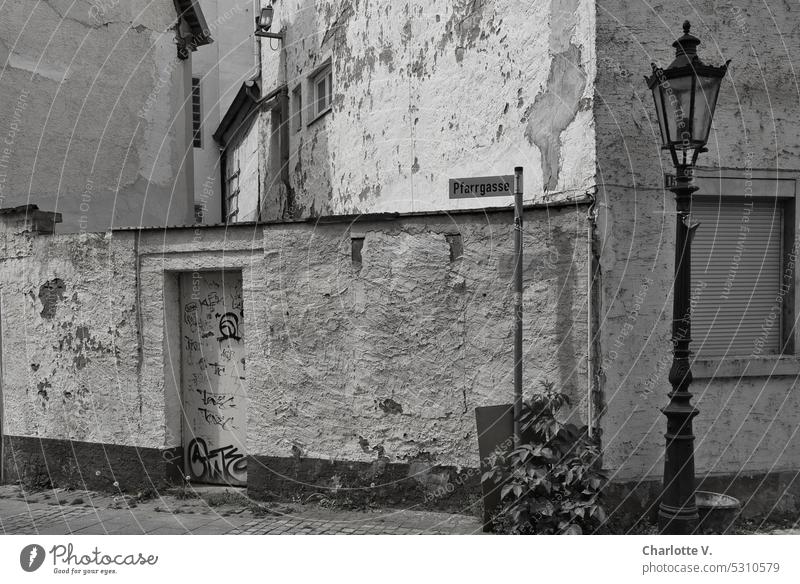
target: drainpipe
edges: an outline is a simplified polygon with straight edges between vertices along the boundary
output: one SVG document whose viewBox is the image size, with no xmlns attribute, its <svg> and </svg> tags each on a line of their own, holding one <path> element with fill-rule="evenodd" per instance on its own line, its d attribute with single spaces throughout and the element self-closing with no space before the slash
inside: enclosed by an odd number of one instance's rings
<svg viewBox="0 0 800 584">
<path fill-rule="evenodd" d="M 514 444 L 517 448 L 521 443 L 521 418 L 523 397 L 522 386 L 523 374 L 522 365 L 523 323 L 522 319 L 523 309 L 522 303 L 523 291 L 523 238 L 523 167 L 514 167 L 514 198 L 515 202 L 514 231 L 514 314 L 515 321 L 514 344 Z"/>
<path fill-rule="evenodd" d="M 593 317 L 594 264 L 593 239 L 597 216 L 596 199 L 593 193 L 588 193 L 592 200 L 587 213 L 587 416 L 588 420 L 587 424 L 589 437 L 594 435 L 594 393 L 595 377 L 594 366 Z"/>
<path fill-rule="evenodd" d="M 261 46 L 262 37 L 253 34 L 254 42 L 254 51 L 255 53 L 254 58 L 257 76 L 261 78 L 262 72 L 262 44 Z M 253 12 L 255 16 L 259 16 L 261 12 L 261 0 L 253 0 Z"/>
<path fill-rule="evenodd" d="M 287 192 L 290 187 L 289 165 L 290 147 L 289 141 L 290 137 L 289 97 L 288 88 L 285 84 L 281 90 L 279 98 L 279 104 L 281 121 L 280 136 L 280 174 L 281 180 Z"/>
</svg>

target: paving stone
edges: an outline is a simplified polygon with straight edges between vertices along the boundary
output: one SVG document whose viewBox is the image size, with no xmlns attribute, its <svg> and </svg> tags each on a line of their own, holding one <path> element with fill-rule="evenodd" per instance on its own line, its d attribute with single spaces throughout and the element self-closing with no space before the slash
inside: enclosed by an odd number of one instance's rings
<svg viewBox="0 0 800 584">
<path fill-rule="evenodd" d="M 214 509 L 201 500 L 187 500 L 164 495 L 152 500 L 138 502 L 95 492 L 55 490 L 31 493 L 21 492 L 17 486 L 0 486 L 0 533 L 93 534 L 191 533 L 198 534 L 340 534 L 481 533 L 480 521 L 473 517 L 407 510 L 354 511 L 323 508 L 312 505 L 278 507 L 284 513 L 277 513 L 265 504 L 266 515 L 255 516 L 245 498 L 241 507 L 229 506 Z M 70 504 L 76 500 L 84 502 L 79 505 Z"/>
</svg>

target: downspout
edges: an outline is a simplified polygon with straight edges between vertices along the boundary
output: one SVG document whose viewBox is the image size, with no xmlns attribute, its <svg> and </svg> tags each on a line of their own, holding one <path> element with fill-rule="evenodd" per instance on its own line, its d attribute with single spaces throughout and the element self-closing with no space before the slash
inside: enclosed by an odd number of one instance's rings
<svg viewBox="0 0 800 584">
<path fill-rule="evenodd" d="M 290 143 L 289 145 L 290 135 L 289 100 L 288 86 L 284 84 L 280 93 L 279 100 L 279 104 L 281 120 L 280 139 L 280 176 L 288 198 L 290 186 L 289 167 Z"/>
<path fill-rule="evenodd" d="M 595 362 L 593 321 L 594 317 L 593 309 L 594 295 L 594 251 L 593 247 L 594 239 L 594 233 L 597 217 L 596 199 L 594 193 L 588 193 L 592 201 L 587 212 L 587 419 L 588 433 L 589 437 L 594 436 L 595 423 L 594 398 L 596 381 L 594 368 Z"/>
<path fill-rule="evenodd" d="M 261 207 L 262 201 L 262 172 L 267 162 L 264 155 L 264 148 L 259 146 L 258 151 L 257 178 L 257 211 L 256 218 L 259 223 L 262 219 L 262 211 Z M 260 81 L 259 86 L 262 92 L 264 87 L 263 78 L 262 45 L 262 37 L 258 36 L 254 34 L 255 60 L 256 73 L 255 77 Z M 261 135 L 261 126 L 262 122 L 260 109 L 256 112 L 257 117 L 255 124 L 259 139 Z M 260 0 L 253 0 L 254 12 L 257 20 L 261 10 L 261 4 Z M 259 94 L 259 101 L 264 97 Z"/>
</svg>

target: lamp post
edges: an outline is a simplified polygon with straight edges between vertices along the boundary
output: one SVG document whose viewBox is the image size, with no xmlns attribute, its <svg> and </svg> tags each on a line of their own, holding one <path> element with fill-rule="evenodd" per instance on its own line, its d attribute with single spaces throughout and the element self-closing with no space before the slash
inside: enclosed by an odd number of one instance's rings
<svg viewBox="0 0 800 584">
<path fill-rule="evenodd" d="M 666 70 L 652 64 L 652 76 L 645 78 L 654 98 L 662 142 L 662 148 L 669 151 L 676 170 L 674 182 L 669 188 L 675 194 L 677 215 L 672 327 L 673 360 L 669 373 L 669 380 L 672 386 L 669 403 L 662 411 L 667 419 L 667 427 L 663 486 L 659 511 L 659 532 L 666 534 L 690 534 L 696 529 L 698 518 L 695 496 L 694 439 L 691 422 L 699 412 L 692 404 L 689 389 L 692 379 L 690 366 L 691 318 L 690 311 L 691 289 L 691 240 L 697 225 L 690 225 L 691 194 L 698 189 L 692 185 L 694 166 L 700 153 L 705 150 L 720 86 L 730 61 L 719 67 L 708 66 L 702 63 L 697 55 L 698 38 L 690 34 L 690 24 L 687 20 L 683 26 L 684 34 L 672 44 L 676 51 L 675 59 Z"/>
</svg>

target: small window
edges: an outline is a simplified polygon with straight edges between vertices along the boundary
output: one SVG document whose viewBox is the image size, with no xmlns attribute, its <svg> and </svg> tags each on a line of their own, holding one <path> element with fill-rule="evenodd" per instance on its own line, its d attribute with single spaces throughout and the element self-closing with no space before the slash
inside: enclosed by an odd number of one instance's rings
<svg viewBox="0 0 800 584">
<path fill-rule="evenodd" d="M 202 119 L 201 104 L 200 78 L 192 78 L 192 92 L 191 96 L 192 114 L 193 146 L 197 148 L 202 148 L 202 138 L 201 123 Z"/>
<path fill-rule="evenodd" d="M 351 259 L 354 267 L 360 270 L 362 262 L 362 253 L 364 242 L 365 237 L 351 237 Z"/>
<path fill-rule="evenodd" d="M 329 111 L 332 105 L 332 68 L 329 63 L 318 72 L 312 76 L 310 85 L 311 87 L 311 93 L 313 100 L 313 119 L 317 119 Z"/>
<path fill-rule="evenodd" d="M 292 110 L 294 131 L 299 132 L 302 128 L 302 104 L 301 85 L 297 85 L 292 92 Z"/>
</svg>

